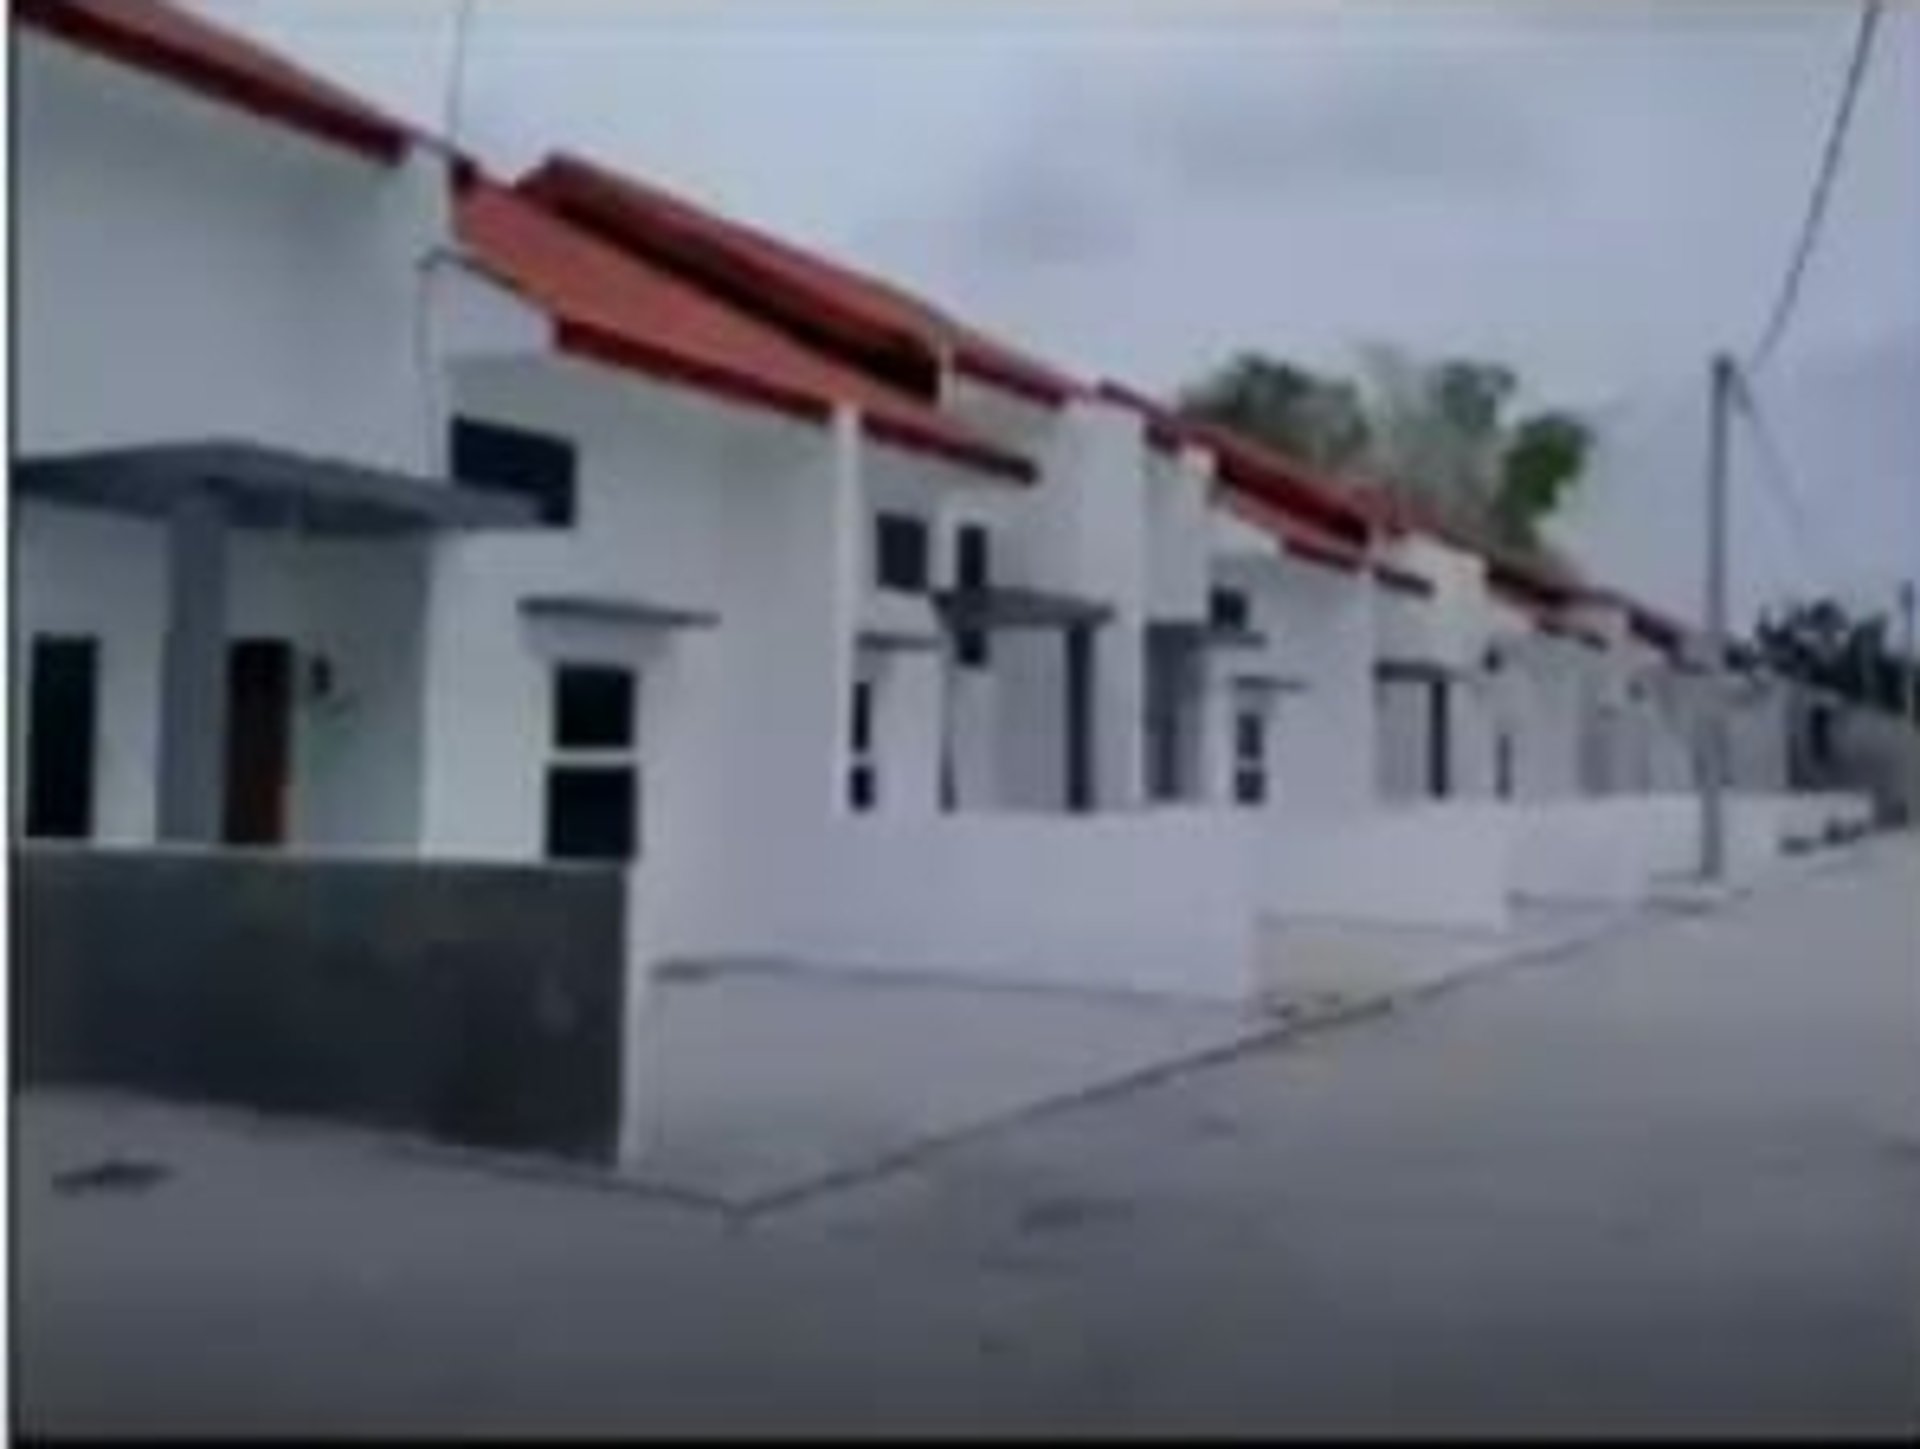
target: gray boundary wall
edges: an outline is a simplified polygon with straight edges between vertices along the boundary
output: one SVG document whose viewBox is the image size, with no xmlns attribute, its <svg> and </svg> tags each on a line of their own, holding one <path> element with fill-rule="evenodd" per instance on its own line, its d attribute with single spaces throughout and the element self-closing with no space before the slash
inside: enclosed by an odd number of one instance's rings
<svg viewBox="0 0 1920 1449">
<path fill-rule="evenodd" d="M 217 850 L 110 849 L 16 844 L 13 955 L 15 1085 L 100 1086 L 333 1118 L 478 1146 L 611 1160 L 619 1130 L 626 882 L 619 868 L 306 856 Z"/>
</svg>

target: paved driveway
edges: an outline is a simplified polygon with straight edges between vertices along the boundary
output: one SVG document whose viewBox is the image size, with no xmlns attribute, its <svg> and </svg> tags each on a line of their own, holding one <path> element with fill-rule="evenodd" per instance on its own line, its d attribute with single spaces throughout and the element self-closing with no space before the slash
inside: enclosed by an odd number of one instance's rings
<svg viewBox="0 0 1920 1449">
<path fill-rule="evenodd" d="M 243 1130 L 192 1114 L 43 1099 L 21 1112 L 15 1386 L 29 1430 L 766 1430 L 1009 1429 L 1913 1431 L 1920 1365 L 1920 852 L 1885 845 L 1711 916 L 1686 917 L 1448 995 L 1411 1011 L 1046 1117 L 752 1224 L 616 1193 L 400 1160 L 341 1137 Z M 166 1163 L 169 1177 L 60 1193 L 52 1174 L 110 1149 Z"/>
</svg>

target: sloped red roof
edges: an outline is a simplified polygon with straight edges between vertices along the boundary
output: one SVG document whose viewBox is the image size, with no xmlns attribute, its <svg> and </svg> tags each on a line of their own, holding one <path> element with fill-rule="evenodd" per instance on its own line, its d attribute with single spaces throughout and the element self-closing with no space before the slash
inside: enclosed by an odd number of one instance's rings
<svg viewBox="0 0 1920 1449">
<path fill-rule="evenodd" d="M 1621 591 L 1609 588 L 1599 588 L 1588 591 L 1588 597 L 1598 602 L 1615 606 L 1625 613 L 1632 633 L 1646 643 L 1670 653 L 1678 649 L 1688 633 L 1688 627 L 1679 620 Z"/>
<path fill-rule="evenodd" d="M 1278 511 L 1289 514 L 1327 533 L 1365 545 L 1372 530 L 1367 513 L 1349 498 L 1338 485 L 1315 478 L 1300 465 L 1229 430 L 1210 423 L 1187 420 L 1180 424 L 1184 433 L 1214 450 L 1218 476 L 1227 490 L 1252 497 Z"/>
<path fill-rule="evenodd" d="M 55 36 L 80 49 L 154 75 L 261 118 L 389 165 L 400 160 L 416 137 L 411 127 L 250 40 L 162 0 L 16 0 L 12 13 L 20 23 Z"/>
<path fill-rule="evenodd" d="M 1230 513 L 1278 540 L 1288 553 L 1328 567 L 1357 572 L 1368 567 L 1368 557 L 1365 545 L 1255 494 L 1229 488 L 1223 495 L 1223 503 Z"/>
<path fill-rule="evenodd" d="M 459 234 L 480 264 L 554 319 L 557 345 L 574 353 L 800 416 L 825 419 L 838 401 L 856 405 L 872 435 L 1009 478 L 1030 479 L 1034 471 L 1028 460 L 983 441 L 955 420 L 803 348 L 784 335 L 671 274 L 591 236 L 513 189 L 478 180 L 464 189 L 456 204 Z"/>
<path fill-rule="evenodd" d="M 884 368 L 902 370 L 930 390 L 944 354 L 956 368 L 1050 405 L 1058 405 L 1082 390 L 1072 377 L 950 317 L 902 289 L 713 212 L 652 185 L 569 153 L 550 156 L 519 183 L 524 192 L 610 241 L 696 275 L 745 306 Z"/>
</svg>

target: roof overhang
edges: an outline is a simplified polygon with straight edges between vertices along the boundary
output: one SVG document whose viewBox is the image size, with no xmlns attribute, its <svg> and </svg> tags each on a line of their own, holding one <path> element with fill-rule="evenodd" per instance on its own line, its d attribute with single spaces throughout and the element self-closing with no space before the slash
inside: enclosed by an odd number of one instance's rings
<svg viewBox="0 0 1920 1449">
<path fill-rule="evenodd" d="M 408 126 L 264 48 L 175 5 L 109 0 L 17 0 L 12 13 L 17 21 L 91 53 L 152 75 L 254 116 L 385 165 L 398 164 L 415 138 Z"/>
<path fill-rule="evenodd" d="M 317 458 L 249 441 L 211 440 L 93 450 L 25 458 L 14 464 L 12 487 L 18 496 L 155 517 L 165 516 L 186 495 L 205 492 L 219 499 L 229 523 L 242 527 L 293 528 L 324 534 L 361 535 L 441 529 L 513 528 L 538 525 L 537 512 L 530 499 L 352 462 Z"/>
</svg>

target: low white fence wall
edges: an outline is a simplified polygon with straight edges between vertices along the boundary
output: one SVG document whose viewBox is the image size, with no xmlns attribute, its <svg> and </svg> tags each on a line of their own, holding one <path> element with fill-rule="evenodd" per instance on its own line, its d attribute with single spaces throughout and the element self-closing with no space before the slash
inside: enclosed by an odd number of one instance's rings
<svg viewBox="0 0 1920 1449">
<path fill-rule="evenodd" d="M 1265 823 L 1257 838 L 1253 872 L 1254 901 L 1268 915 L 1391 925 L 1500 929 L 1509 921 L 1509 818 L 1498 805 L 1460 801 L 1410 805 L 1343 814 L 1278 816 Z"/>
<path fill-rule="evenodd" d="M 1254 925 L 1248 902 L 1248 842 L 1244 822 L 1225 812 L 1149 812 L 1104 816 L 957 814 L 929 820 L 858 819 L 830 822 L 772 845 L 748 846 L 739 879 L 756 885 L 664 925 L 656 953 L 775 959 L 986 981 L 1245 1000 L 1252 988 Z"/>
<path fill-rule="evenodd" d="M 1672 794 L 1510 804 L 1513 892 L 1523 897 L 1626 902 L 1644 897 L 1658 879 L 1683 877 L 1698 871 L 1700 856 L 1699 804 L 1692 795 Z M 1844 829 L 1862 829 L 1871 821 L 1871 803 L 1864 797 L 1832 792 L 1819 794 L 1729 794 L 1726 803 L 1726 856 L 1729 875 L 1738 880 L 1765 870 L 1783 854 L 1789 840 L 1820 841 L 1834 824 Z"/>
</svg>

